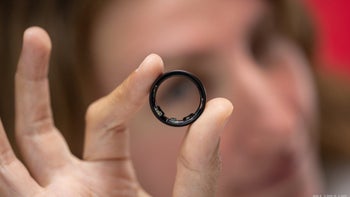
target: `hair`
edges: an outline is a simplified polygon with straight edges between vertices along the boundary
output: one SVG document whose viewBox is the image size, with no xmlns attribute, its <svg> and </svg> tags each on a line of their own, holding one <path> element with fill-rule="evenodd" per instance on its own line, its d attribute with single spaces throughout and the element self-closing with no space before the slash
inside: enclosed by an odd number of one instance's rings
<svg viewBox="0 0 350 197">
<path fill-rule="evenodd" d="M 33 25 L 42 27 L 47 30 L 52 40 L 53 46 L 50 64 L 50 72 L 49 77 L 50 81 L 52 105 L 55 117 L 55 123 L 66 139 L 73 153 L 78 156 L 81 156 L 84 131 L 84 115 L 87 105 L 97 97 L 92 90 L 98 85 L 94 79 L 89 52 L 90 48 L 90 35 L 93 22 L 108 0 L 95 1 L 71 0 L 3 0 L 0 4 L 0 32 L 1 36 L 0 41 L 0 93 L 0 115 L 11 142 L 14 143 L 14 88 L 13 79 L 19 54 L 21 48 L 22 34 L 26 28 Z M 314 35 L 310 20 L 300 2 L 293 0 L 268 0 L 272 9 L 272 14 L 253 34 L 252 50 L 257 55 L 261 54 L 271 32 L 276 32 L 295 42 L 312 62 L 314 47 Z M 321 103 L 321 112 L 328 112 L 324 106 L 331 106 L 330 101 L 326 100 L 328 104 Z M 321 129 L 322 133 L 333 126 L 328 126 Z M 320 116 L 323 123 L 326 116 Z M 326 101 L 321 98 L 321 102 Z"/>
</svg>

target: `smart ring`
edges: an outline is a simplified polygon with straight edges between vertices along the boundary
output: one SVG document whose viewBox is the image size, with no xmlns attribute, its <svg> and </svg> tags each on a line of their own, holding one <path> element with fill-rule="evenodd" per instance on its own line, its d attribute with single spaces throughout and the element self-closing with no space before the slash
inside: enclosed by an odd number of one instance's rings
<svg viewBox="0 0 350 197">
<path fill-rule="evenodd" d="M 180 127 L 188 125 L 192 123 L 196 120 L 197 120 L 204 110 L 206 101 L 206 94 L 204 86 L 198 78 L 192 74 L 186 71 L 180 70 L 177 70 L 165 73 L 156 79 L 151 88 L 149 99 L 150 106 L 153 113 L 157 118 L 158 119 L 165 124 L 176 127 Z M 197 88 L 199 93 L 200 99 L 198 107 L 196 111 L 186 116 L 179 120 L 175 118 L 171 117 L 167 117 L 160 107 L 160 106 L 157 105 L 156 97 L 158 89 L 163 82 L 168 79 L 175 76 L 183 76 L 189 79 L 190 79 L 190 81 L 194 83 Z"/>
</svg>

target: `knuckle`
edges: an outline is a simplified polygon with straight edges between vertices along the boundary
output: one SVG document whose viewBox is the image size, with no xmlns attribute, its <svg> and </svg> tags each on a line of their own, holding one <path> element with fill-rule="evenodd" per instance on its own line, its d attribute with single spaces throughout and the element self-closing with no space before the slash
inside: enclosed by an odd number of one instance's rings
<svg viewBox="0 0 350 197">
<path fill-rule="evenodd" d="M 100 106 L 99 101 L 101 100 L 98 100 L 94 102 L 89 105 L 86 111 L 85 118 L 87 122 L 89 122 L 95 119 L 98 113 L 100 107 L 98 106 Z"/>
</svg>

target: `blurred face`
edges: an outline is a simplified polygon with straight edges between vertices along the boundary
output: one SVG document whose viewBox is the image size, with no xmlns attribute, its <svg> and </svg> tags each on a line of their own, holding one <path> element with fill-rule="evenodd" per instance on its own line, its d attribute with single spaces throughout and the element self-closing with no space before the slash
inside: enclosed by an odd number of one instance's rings
<svg viewBox="0 0 350 197">
<path fill-rule="evenodd" d="M 101 95 L 110 92 L 137 67 L 144 57 L 150 53 L 157 53 L 163 58 L 166 70 L 182 69 L 192 72 L 202 80 L 206 88 L 209 99 L 216 97 L 225 97 L 231 100 L 235 107 L 234 114 L 228 124 L 221 140 L 221 152 L 223 163 L 223 170 L 218 190 L 218 196 L 263 196 L 275 194 L 281 196 L 299 196 L 292 192 L 297 184 L 304 184 L 298 177 L 306 167 L 303 161 L 310 159 L 309 132 L 314 120 L 314 106 L 313 89 L 305 59 L 296 47 L 282 38 L 274 40 L 267 46 L 263 58 L 258 60 L 251 53 L 250 36 L 256 24 L 268 11 L 264 1 L 254 0 L 238 0 L 234 1 L 214 0 L 179 0 L 179 1 L 123 2 L 110 2 L 96 19 L 93 28 L 91 45 L 95 69 L 101 86 Z M 131 123 L 132 144 L 133 158 L 140 182 L 153 196 L 170 196 L 175 175 L 177 151 L 187 128 L 175 128 L 164 125 L 154 118 L 147 103 Z M 176 78 L 169 81 L 160 88 L 158 100 L 164 108 L 166 113 L 181 117 L 196 109 L 199 102 L 195 87 L 183 78 Z"/>
</svg>

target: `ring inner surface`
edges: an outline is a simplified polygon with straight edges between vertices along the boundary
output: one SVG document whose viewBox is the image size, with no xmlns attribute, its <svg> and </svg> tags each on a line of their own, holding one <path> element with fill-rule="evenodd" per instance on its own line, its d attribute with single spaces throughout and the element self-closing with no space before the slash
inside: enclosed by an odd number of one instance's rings
<svg viewBox="0 0 350 197">
<path fill-rule="evenodd" d="M 175 119 L 180 121 L 187 117 L 196 112 L 200 104 L 200 93 L 195 83 L 189 78 L 185 76 L 180 75 L 176 75 L 168 78 L 163 81 L 159 86 L 157 91 L 155 101 L 156 99 L 156 105 L 160 107 L 166 117 L 170 119 Z"/>
</svg>

